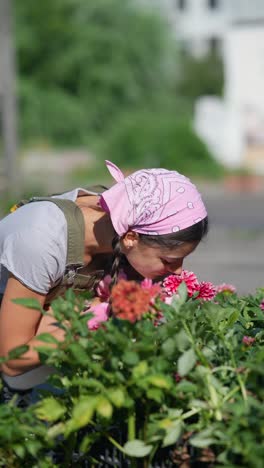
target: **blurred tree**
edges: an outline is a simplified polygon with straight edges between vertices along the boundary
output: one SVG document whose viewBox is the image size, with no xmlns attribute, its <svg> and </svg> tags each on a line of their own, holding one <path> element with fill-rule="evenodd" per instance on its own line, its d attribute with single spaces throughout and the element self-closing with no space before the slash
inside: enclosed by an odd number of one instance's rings
<svg viewBox="0 0 264 468">
<path fill-rule="evenodd" d="M 0 0 L 0 144 L 2 136 L 3 146 L 3 150 L 5 161 L 5 168 L 4 172 L 6 183 L 5 191 L 9 193 L 10 191 L 19 193 L 19 171 L 17 157 L 17 143 L 16 120 L 15 76 L 15 54 L 13 38 L 13 3 L 9 0 Z"/>
<path fill-rule="evenodd" d="M 165 94 L 172 96 L 172 80 L 175 75 L 176 54 L 166 24 L 151 11 L 147 11 L 131 0 L 51 0 L 41 2 L 16 0 L 17 34 L 17 45 L 20 75 L 19 88 L 22 133 L 24 137 L 39 137 L 50 138 L 59 143 L 84 143 L 95 135 L 102 134 L 124 111 L 142 108 L 156 108 L 161 96 Z"/>
<path fill-rule="evenodd" d="M 122 123 L 114 128 L 108 138 L 105 139 L 101 152 L 115 163 L 119 164 L 128 169 L 134 169 L 137 167 L 162 167 L 176 170 L 190 176 L 198 176 L 202 178 L 216 178 L 222 175 L 222 167 L 212 157 L 207 147 L 195 133 L 192 128 L 190 121 L 185 118 L 184 114 L 178 115 L 167 110 L 152 115 L 148 111 L 137 113 L 130 113 L 122 118 Z"/>
<path fill-rule="evenodd" d="M 180 94 L 193 102 L 199 97 L 203 95 L 222 95 L 224 80 L 224 73 L 223 62 L 220 54 L 217 50 L 213 50 L 203 57 L 201 58 L 197 58 L 186 52 L 184 54 L 181 61 L 180 76 L 177 83 L 176 92 L 180 93 Z"/>
<path fill-rule="evenodd" d="M 166 22 L 152 10 L 133 0 L 46 0 L 42 2 L 16 0 L 17 46 L 19 66 L 20 128 L 23 139 L 44 139 L 60 145 L 75 145 L 86 144 L 102 157 L 111 157 L 114 161 L 134 168 L 141 165 L 171 167 L 190 174 L 204 174 L 204 166 L 208 175 L 217 174 L 219 166 L 213 161 L 206 147 L 196 136 L 187 122 L 191 119 L 190 101 L 211 87 L 215 88 L 215 78 L 210 77 L 211 62 L 202 65 L 186 59 L 182 68 L 174 38 Z"/>
</svg>

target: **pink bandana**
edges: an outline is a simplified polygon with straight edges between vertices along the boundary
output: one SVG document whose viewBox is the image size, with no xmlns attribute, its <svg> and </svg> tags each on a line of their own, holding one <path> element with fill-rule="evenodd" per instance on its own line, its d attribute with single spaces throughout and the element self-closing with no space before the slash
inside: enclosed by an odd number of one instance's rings
<svg viewBox="0 0 264 468">
<path fill-rule="evenodd" d="M 189 179 L 175 171 L 171 171 L 164 169 L 145 169 L 137 171 L 126 177 L 116 165 L 109 161 L 106 161 L 107 168 L 117 183 L 101 195 L 100 204 L 103 210 L 110 214 L 113 226 L 119 236 L 124 235 L 129 229 L 143 234 L 154 235 L 169 234 L 191 226 L 205 218 L 207 216 L 207 212 L 200 195 L 196 188 Z"/>
</svg>

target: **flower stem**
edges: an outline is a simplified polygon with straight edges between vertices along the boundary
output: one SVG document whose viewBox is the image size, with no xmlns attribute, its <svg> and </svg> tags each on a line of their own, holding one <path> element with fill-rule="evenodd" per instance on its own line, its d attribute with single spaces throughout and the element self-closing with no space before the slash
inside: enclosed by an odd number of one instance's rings
<svg viewBox="0 0 264 468">
<path fill-rule="evenodd" d="M 183 420 L 187 419 L 196 414 L 200 412 L 201 410 L 201 408 L 197 408 L 199 409 L 193 409 L 187 412 L 180 417 L 181 420 Z"/>
<path fill-rule="evenodd" d="M 229 400 L 236 392 L 240 390 L 240 386 L 238 385 L 232 389 L 223 399 L 223 402 L 225 402 Z"/>
<path fill-rule="evenodd" d="M 119 450 L 123 453 L 125 454 L 125 451 L 121 445 L 114 439 L 110 436 L 107 436 L 107 439 Z"/>
<path fill-rule="evenodd" d="M 182 323 L 185 331 L 187 335 L 190 340 L 193 347 L 200 361 L 204 366 L 209 367 L 209 364 L 207 360 L 203 354 L 197 346 L 190 330 L 186 322 L 183 319 Z"/>
<path fill-rule="evenodd" d="M 128 419 L 128 440 L 130 441 L 135 439 L 136 437 L 136 431 L 135 427 L 136 423 L 135 412 L 133 409 L 133 412 L 130 413 Z"/>
<path fill-rule="evenodd" d="M 237 380 L 239 384 L 244 401 L 246 405 L 248 404 L 248 400 L 245 386 L 240 374 L 236 374 L 237 378 Z M 237 366 L 235 358 L 232 347 L 230 345 L 226 340 L 224 336 L 222 334 L 222 339 L 224 342 L 226 346 L 229 351 L 231 359 L 232 364 L 235 369 L 237 368 Z"/>
</svg>

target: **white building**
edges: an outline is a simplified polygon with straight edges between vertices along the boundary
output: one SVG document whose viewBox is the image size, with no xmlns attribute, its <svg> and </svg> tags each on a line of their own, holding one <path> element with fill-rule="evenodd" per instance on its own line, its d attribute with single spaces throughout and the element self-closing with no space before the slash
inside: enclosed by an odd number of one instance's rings
<svg viewBox="0 0 264 468">
<path fill-rule="evenodd" d="M 160 11 L 166 15 L 174 33 L 177 42 L 181 44 L 182 49 L 188 51 L 196 57 L 202 57 L 210 51 L 217 50 L 221 53 L 223 59 L 225 80 L 223 98 L 215 96 L 204 96 L 197 100 L 194 118 L 194 127 L 201 138 L 205 141 L 212 152 L 218 160 L 231 168 L 247 167 L 256 172 L 264 172 L 264 20 L 264 0 L 136 0 Z"/>
<path fill-rule="evenodd" d="M 237 24 L 253 22 L 264 20 L 264 0 L 154 0 L 163 6 L 163 10 L 166 10 L 177 39 L 181 41 L 194 55 L 201 56 L 213 48 L 219 47 L 221 50 L 226 33 L 232 24 Z"/>
<path fill-rule="evenodd" d="M 247 166 L 256 171 L 264 173 L 264 24 L 264 0 L 153 0 L 153 4 L 159 5 L 167 15 L 176 37 L 183 47 L 198 58 L 212 50 L 218 49 L 222 55 L 224 63 L 225 82 L 223 99 L 213 96 L 201 97 L 197 102 L 194 120 L 194 125 L 197 132 L 204 140 L 215 156 L 227 166 L 235 168 Z"/>
</svg>

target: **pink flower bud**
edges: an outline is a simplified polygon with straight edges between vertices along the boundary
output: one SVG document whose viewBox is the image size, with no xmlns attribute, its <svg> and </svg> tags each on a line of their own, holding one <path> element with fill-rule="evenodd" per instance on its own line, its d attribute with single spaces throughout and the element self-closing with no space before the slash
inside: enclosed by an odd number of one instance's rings
<svg viewBox="0 0 264 468">
<path fill-rule="evenodd" d="M 247 345 L 245 346 L 250 346 L 255 342 L 255 338 L 253 337 L 248 336 L 244 336 L 242 340 L 243 344 Z"/>
</svg>

